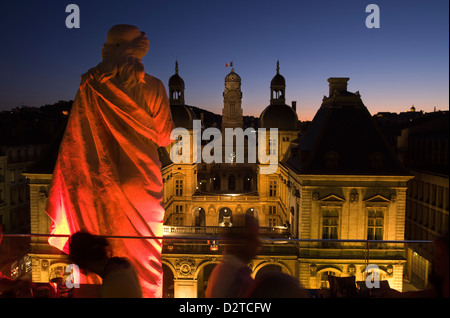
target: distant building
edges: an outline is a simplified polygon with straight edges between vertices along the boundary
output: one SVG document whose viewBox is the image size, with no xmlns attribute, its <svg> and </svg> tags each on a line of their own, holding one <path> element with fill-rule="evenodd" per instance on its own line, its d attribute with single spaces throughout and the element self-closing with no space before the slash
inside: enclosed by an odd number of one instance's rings
<svg viewBox="0 0 450 318">
<path fill-rule="evenodd" d="M 405 166 L 414 174 L 414 178 L 408 182 L 405 238 L 409 240 L 433 240 L 449 231 L 449 116 L 449 111 L 429 113 L 414 121 L 409 126 L 402 129 L 398 142 L 398 149 L 399 155 Z M 428 278 L 431 271 L 431 263 L 433 256 L 432 246 L 428 244 L 412 244 L 408 250 L 408 261 L 407 274 L 412 283 L 421 289 L 428 284 Z"/>
</svg>

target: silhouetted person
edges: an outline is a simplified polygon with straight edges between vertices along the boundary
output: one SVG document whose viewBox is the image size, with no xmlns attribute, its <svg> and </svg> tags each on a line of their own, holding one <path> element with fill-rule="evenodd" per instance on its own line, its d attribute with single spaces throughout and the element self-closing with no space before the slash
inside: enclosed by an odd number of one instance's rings
<svg viewBox="0 0 450 318">
<path fill-rule="evenodd" d="M 309 293 L 303 288 L 298 280 L 294 277 L 288 274 L 280 272 L 268 272 L 257 275 L 257 276 L 253 285 L 248 295 L 249 298 L 310 298 Z"/>
<path fill-rule="evenodd" d="M 100 297 L 105 298 L 142 298 L 142 292 L 138 278 L 133 267 L 126 258 L 112 257 L 108 242 L 105 238 L 84 232 L 77 232 L 70 237 L 69 242 L 69 255 L 73 262 L 78 266 L 80 270 L 86 270 L 94 273 L 102 278 L 102 285 L 100 291 Z"/>
<path fill-rule="evenodd" d="M 206 298 L 237 298 L 246 296 L 253 285 L 254 281 L 251 275 L 252 271 L 247 265 L 256 255 L 261 244 L 259 238 L 259 228 L 257 220 L 253 217 L 248 215 L 233 215 L 232 226 L 226 229 L 224 236 L 226 245 L 223 256 L 220 262 L 213 270 L 209 278 L 206 293 Z"/>
</svg>

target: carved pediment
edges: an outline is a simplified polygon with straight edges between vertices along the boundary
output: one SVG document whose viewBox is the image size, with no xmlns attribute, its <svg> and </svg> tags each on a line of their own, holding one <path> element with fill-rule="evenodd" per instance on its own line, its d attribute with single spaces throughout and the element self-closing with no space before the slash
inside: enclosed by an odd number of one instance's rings
<svg viewBox="0 0 450 318">
<path fill-rule="evenodd" d="M 365 202 L 370 203 L 388 203 L 392 201 L 390 199 L 379 194 L 378 194 L 364 200 Z"/>
<path fill-rule="evenodd" d="M 322 202 L 336 202 L 334 203 L 341 202 L 345 202 L 345 199 L 333 194 L 331 194 L 319 200 Z"/>
</svg>

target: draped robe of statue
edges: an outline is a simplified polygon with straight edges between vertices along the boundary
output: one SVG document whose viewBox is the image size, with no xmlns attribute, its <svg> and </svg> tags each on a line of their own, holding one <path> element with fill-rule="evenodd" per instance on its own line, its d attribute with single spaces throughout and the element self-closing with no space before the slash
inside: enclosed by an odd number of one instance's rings
<svg viewBox="0 0 450 318">
<path fill-rule="evenodd" d="M 54 172 L 46 211 L 51 219 L 51 234 L 72 234 L 82 229 L 96 235 L 146 237 L 161 237 L 164 209 L 162 205 L 163 185 L 157 147 L 169 145 L 173 124 L 167 94 L 160 80 L 147 74 L 140 82 L 131 88 L 125 88 L 114 78 L 95 77 L 95 68 L 83 76 L 79 90 L 73 104 L 65 133 L 60 148 Z M 109 240 L 112 247 L 113 256 L 127 257 L 135 268 L 140 280 L 144 297 L 162 297 L 161 239 L 118 239 L 114 238 Z M 68 249 L 68 239 L 64 237 L 50 237 L 49 243 L 67 253 Z"/>
</svg>

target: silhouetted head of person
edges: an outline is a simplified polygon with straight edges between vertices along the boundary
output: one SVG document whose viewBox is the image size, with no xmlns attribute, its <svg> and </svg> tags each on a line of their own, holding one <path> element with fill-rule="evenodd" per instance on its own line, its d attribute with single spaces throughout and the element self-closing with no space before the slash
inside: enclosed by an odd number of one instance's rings
<svg viewBox="0 0 450 318">
<path fill-rule="evenodd" d="M 245 263 L 250 262 L 257 254 L 261 245 L 259 237 L 259 226 L 258 221 L 254 216 L 244 214 L 233 215 L 232 225 L 224 230 L 224 236 L 226 246 L 224 251 L 228 254 L 231 254 L 235 256 Z"/>
<path fill-rule="evenodd" d="M 108 242 L 105 238 L 85 232 L 76 232 L 69 239 L 69 256 L 74 264 L 75 264 L 82 270 L 87 270 L 95 273 L 101 276 L 103 274 L 103 270 L 111 255 Z"/>
<path fill-rule="evenodd" d="M 294 277 L 288 274 L 280 272 L 266 272 L 257 275 L 255 279 L 255 283 L 252 288 L 248 296 L 251 298 L 309 298 L 308 292 L 303 288 L 298 280 Z"/>
</svg>

